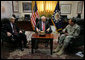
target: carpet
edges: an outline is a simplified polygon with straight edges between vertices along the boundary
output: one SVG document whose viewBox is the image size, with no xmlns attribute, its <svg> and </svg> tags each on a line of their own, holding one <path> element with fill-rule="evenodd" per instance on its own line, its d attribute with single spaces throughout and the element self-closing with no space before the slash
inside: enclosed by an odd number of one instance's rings
<svg viewBox="0 0 85 60">
<path fill-rule="evenodd" d="M 74 54 L 65 54 L 65 53 L 60 56 L 59 56 L 55 53 L 54 52 L 52 56 L 50 53 L 50 46 L 46 47 L 45 46 L 44 44 L 39 44 L 39 46 L 38 50 L 35 51 L 34 54 L 31 54 L 31 45 L 29 42 L 28 46 L 30 46 L 28 48 L 24 48 L 24 51 L 18 50 L 20 49 L 16 49 L 12 51 L 9 50 L 8 47 L 2 47 L 1 50 L 1 58 L 4 59 L 83 59 L 81 57 L 77 56 Z M 56 44 L 54 40 L 53 44 L 54 42 L 53 47 L 53 51 L 56 47 L 57 43 Z"/>
<path fill-rule="evenodd" d="M 28 41 L 28 45 L 29 47 L 28 48 L 24 48 L 24 51 L 22 51 L 19 49 L 10 50 L 8 46 L 2 46 L 1 44 L 1 59 L 84 59 L 80 57 L 75 55 L 74 53 L 70 54 L 67 54 L 65 53 L 59 56 L 55 53 L 54 52 L 52 56 L 50 53 L 50 47 L 48 44 L 48 48 L 47 46 L 46 48 L 44 43 L 41 43 L 37 46 L 39 47 L 38 50 L 36 50 L 34 54 L 31 54 L 31 44 L 30 39 L 31 41 L 32 32 L 30 31 L 31 32 L 27 32 L 25 33 Z M 54 34 L 55 37 L 53 41 L 53 51 L 57 46 L 57 41 L 58 35 Z M 3 45 L 8 45 L 6 43 Z M 33 33 L 34 33 L 34 32 L 33 31 Z"/>
</svg>

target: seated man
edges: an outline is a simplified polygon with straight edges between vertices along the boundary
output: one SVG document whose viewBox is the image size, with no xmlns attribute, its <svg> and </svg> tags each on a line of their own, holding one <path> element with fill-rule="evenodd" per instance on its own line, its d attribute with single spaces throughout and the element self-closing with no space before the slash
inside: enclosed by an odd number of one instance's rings
<svg viewBox="0 0 85 60">
<path fill-rule="evenodd" d="M 15 23 L 15 18 L 13 17 L 11 17 L 10 22 L 6 24 L 5 28 L 4 29 L 4 30 L 7 34 L 7 36 L 11 42 L 12 40 L 16 46 L 18 43 L 21 48 L 19 48 L 23 51 L 25 49 L 22 48 L 24 43 L 24 47 L 26 47 L 27 41 L 25 34 L 23 34 L 22 30 L 19 30 L 19 29 Z"/>
<path fill-rule="evenodd" d="M 75 38 L 75 37 L 79 36 L 80 30 L 80 26 L 76 24 L 76 20 L 73 18 L 69 20 L 69 24 L 65 27 L 67 28 L 64 28 L 63 33 L 65 33 L 61 35 L 59 39 L 57 47 L 54 51 L 55 52 L 59 52 L 56 54 L 61 55 L 64 51 L 65 47 L 67 46 L 71 39 L 71 38 Z"/>
<path fill-rule="evenodd" d="M 35 31 L 37 32 L 44 31 L 46 33 L 51 33 L 52 31 L 50 25 L 48 21 L 46 21 L 46 17 L 44 16 L 42 16 L 41 19 L 41 21 L 38 21 L 37 25 L 36 23 Z M 44 45 L 47 47 L 48 45 L 49 44 Z M 47 41 L 46 40 L 46 42 L 47 42 Z"/>
</svg>

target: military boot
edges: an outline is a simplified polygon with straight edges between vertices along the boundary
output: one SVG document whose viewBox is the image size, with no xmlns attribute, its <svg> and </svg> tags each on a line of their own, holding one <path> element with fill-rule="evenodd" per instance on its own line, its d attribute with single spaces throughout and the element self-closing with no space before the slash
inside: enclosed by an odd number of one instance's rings
<svg viewBox="0 0 85 60">
<path fill-rule="evenodd" d="M 61 46 L 59 43 L 57 47 L 53 52 L 53 53 L 58 52 L 60 50 Z"/>
<path fill-rule="evenodd" d="M 65 46 L 63 45 L 60 50 L 57 54 L 58 55 L 59 55 L 63 54 Z"/>
</svg>

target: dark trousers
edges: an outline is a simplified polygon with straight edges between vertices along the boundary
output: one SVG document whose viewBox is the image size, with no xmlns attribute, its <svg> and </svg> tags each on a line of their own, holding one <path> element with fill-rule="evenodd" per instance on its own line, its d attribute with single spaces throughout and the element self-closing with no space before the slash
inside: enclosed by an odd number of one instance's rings
<svg viewBox="0 0 85 60">
<path fill-rule="evenodd" d="M 9 42 L 14 44 L 16 46 L 21 48 L 25 46 L 26 46 L 27 42 L 26 35 L 22 33 L 19 33 L 19 34 L 8 37 L 8 38 L 10 41 Z M 13 41 L 13 39 L 14 39 L 14 40 Z"/>
</svg>

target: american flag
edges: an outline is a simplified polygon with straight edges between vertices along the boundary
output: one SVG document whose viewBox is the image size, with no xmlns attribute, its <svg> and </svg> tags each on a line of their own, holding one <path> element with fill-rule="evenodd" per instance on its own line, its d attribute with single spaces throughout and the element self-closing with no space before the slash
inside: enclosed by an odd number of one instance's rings
<svg viewBox="0 0 85 60">
<path fill-rule="evenodd" d="M 62 28 L 62 20 L 59 18 L 60 19 L 56 20 L 56 14 L 58 13 L 60 17 L 60 12 L 59 1 L 58 1 L 55 8 L 54 13 L 51 18 L 51 20 L 56 29 L 57 32 L 61 32 Z"/>
<path fill-rule="evenodd" d="M 34 5 L 31 18 L 31 22 L 33 29 L 34 30 L 35 30 L 36 22 L 36 18 L 39 18 L 39 14 L 38 13 L 36 1 L 35 2 L 35 7 Z"/>
</svg>

